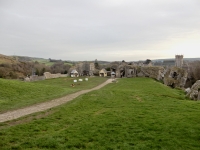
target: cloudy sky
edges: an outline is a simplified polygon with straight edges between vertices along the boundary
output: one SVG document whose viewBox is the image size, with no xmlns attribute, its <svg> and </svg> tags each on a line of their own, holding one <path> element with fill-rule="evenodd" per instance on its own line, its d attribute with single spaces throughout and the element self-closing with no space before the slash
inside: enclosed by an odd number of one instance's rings
<svg viewBox="0 0 200 150">
<path fill-rule="evenodd" d="M 174 54 L 182 54 L 188 58 L 193 58 L 200 57 L 200 0 L 0 0 L 0 53 L 6 55 L 15 55 L 66 60 L 106 60 L 111 61 L 118 60 L 133 61 L 149 59 L 168 58 L 174 58 Z"/>
</svg>

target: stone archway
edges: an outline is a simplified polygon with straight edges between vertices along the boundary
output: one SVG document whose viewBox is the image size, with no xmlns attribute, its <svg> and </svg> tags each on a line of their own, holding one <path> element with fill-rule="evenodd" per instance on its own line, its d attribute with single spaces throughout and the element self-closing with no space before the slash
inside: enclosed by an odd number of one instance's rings
<svg viewBox="0 0 200 150">
<path fill-rule="evenodd" d="M 125 70 L 120 70 L 120 75 L 121 79 L 123 77 L 125 77 Z"/>
</svg>

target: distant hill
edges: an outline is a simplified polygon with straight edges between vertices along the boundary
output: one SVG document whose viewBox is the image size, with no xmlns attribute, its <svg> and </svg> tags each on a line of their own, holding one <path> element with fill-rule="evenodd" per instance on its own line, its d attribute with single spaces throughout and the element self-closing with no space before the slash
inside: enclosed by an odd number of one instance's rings
<svg viewBox="0 0 200 150">
<path fill-rule="evenodd" d="M 0 64 L 5 63 L 9 64 L 13 64 L 18 63 L 18 62 L 15 57 L 9 56 L 4 55 L 0 54 Z"/>
<path fill-rule="evenodd" d="M 84 62 L 86 61 L 79 61 L 63 60 L 49 59 L 33 57 L 25 56 L 7 56 L 0 54 L 0 64 L 5 63 L 11 64 L 19 62 L 34 62 L 36 61 L 40 63 L 44 64 L 48 66 L 51 66 L 57 62 L 65 62 L 63 63 L 67 64 L 71 65 L 76 64 L 80 62 Z M 165 59 L 155 59 L 151 61 L 154 62 L 158 62 L 169 61 L 173 61 L 176 59 L 174 58 L 167 58 Z M 183 58 L 184 61 L 198 61 L 196 60 L 200 61 L 200 58 Z M 98 63 L 102 65 L 106 65 L 112 62 L 109 61 L 106 61 L 98 60 Z M 87 62 L 92 63 L 95 61 L 87 61 Z"/>
<path fill-rule="evenodd" d="M 184 60 L 189 61 L 200 61 L 200 58 L 183 58 Z"/>
<path fill-rule="evenodd" d="M 175 58 L 167 58 L 165 59 L 158 59 L 152 60 L 153 62 L 166 61 L 175 60 Z M 183 58 L 184 61 L 200 61 L 200 58 Z"/>
<path fill-rule="evenodd" d="M 7 56 L 0 54 L 0 78 L 13 79 L 22 79 L 27 76 L 34 75 L 39 75 L 39 76 L 43 75 L 44 72 L 59 73 L 66 74 L 70 68 L 73 64 L 70 62 L 58 60 L 50 61 L 50 59 L 37 58 L 24 56 Z"/>
<path fill-rule="evenodd" d="M 72 65 L 77 63 L 84 62 L 86 61 L 74 61 L 68 60 L 54 59 L 48 58 L 50 59 L 40 58 L 33 57 L 23 56 L 12 56 L 10 57 L 18 58 L 19 61 L 24 62 L 33 62 L 38 61 L 36 62 L 42 63 L 48 66 L 50 66 L 57 62 L 64 62 L 66 64 Z M 98 60 L 98 63 L 104 65 L 111 63 L 110 61 L 106 61 Z M 94 61 L 88 61 L 86 62 L 93 63 L 94 63 Z"/>
<path fill-rule="evenodd" d="M 21 62 L 36 62 L 37 61 L 39 63 L 46 64 L 44 65 L 51 66 L 57 62 L 65 62 L 63 63 L 71 65 L 74 63 L 71 61 L 65 61 L 52 59 L 48 58 L 50 59 L 40 58 L 35 57 L 23 56 L 10 56 L 16 59 Z"/>
<path fill-rule="evenodd" d="M 11 56 L 7 56 L 0 54 L 0 78 L 13 78 L 11 79 L 21 78 L 27 75 L 30 71 L 31 64 L 29 64 L 18 61 L 17 57 Z"/>
</svg>

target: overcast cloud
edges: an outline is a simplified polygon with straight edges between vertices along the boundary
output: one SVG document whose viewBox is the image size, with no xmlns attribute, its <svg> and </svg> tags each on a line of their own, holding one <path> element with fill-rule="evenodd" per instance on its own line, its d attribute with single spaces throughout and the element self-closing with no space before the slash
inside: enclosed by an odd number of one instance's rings
<svg viewBox="0 0 200 150">
<path fill-rule="evenodd" d="M 0 0 L 0 53 L 7 55 L 15 55 L 47 58 L 67 60 L 94 60 L 94 59 L 111 61 L 118 60 L 134 61 L 139 60 L 163 58 L 173 58 L 175 54 L 182 54 L 186 57 L 200 57 L 200 0 Z"/>
</svg>

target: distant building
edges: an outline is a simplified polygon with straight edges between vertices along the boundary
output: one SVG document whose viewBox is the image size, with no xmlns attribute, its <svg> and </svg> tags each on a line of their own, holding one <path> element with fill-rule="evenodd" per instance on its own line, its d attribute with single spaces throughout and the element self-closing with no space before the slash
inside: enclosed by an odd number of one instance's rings
<svg viewBox="0 0 200 150">
<path fill-rule="evenodd" d="M 95 69 L 94 68 L 94 63 L 85 62 L 81 62 L 77 64 L 76 65 L 76 66 L 71 68 L 76 69 L 79 74 L 79 76 L 93 76 L 93 73 Z"/>
<path fill-rule="evenodd" d="M 76 70 L 72 70 L 70 74 L 71 77 L 78 77 L 79 75 L 79 74 Z"/>
<path fill-rule="evenodd" d="M 110 67 L 111 73 L 111 78 L 115 77 L 119 78 L 128 77 L 132 77 L 136 76 L 136 65 L 129 65 L 129 64 L 124 62 L 120 63 L 121 62 L 114 62 L 116 63 L 112 63 Z"/>
<path fill-rule="evenodd" d="M 105 69 L 101 69 L 103 70 L 100 70 L 99 75 L 101 77 L 106 77 L 107 75 L 107 71 Z"/>
<path fill-rule="evenodd" d="M 93 71 L 95 70 L 95 66 L 94 63 L 90 63 L 90 70 Z"/>
<path fill-rule="evenodd" d="M 95 64 L 94 63 L 90 63 L 90 66 L 89 75 L 92 76 L 94 75 L 95 68 Z"/>
<path fill-rule="evenodd" d="M 183 64 L 183 55 L 175 55 L 175 66 L 181 68 L 182 68 Z"/>
</svg>

